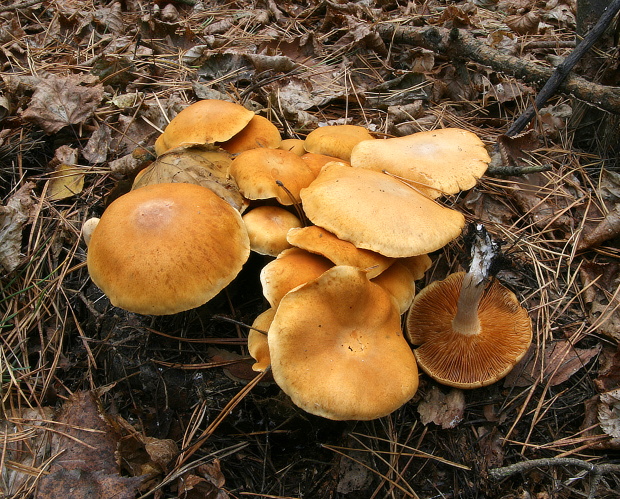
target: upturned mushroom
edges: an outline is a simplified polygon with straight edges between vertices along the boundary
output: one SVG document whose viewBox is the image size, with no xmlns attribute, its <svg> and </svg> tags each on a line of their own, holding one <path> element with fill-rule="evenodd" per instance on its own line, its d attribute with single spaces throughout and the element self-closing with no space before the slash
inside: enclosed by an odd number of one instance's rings
<svg viewBox="0 0 620 499">
<path fill-rule="evenodd" d="M 370 282 L 363 271 L 349 266 L 336 266 L 315 279 L 287 293 L 281 301 L 268 332 L 268 341 L 273 376 L 276 382 L 297 406 L 310 413 L 334 420 L 370 420 L 387 415 L 400 407 L 412 398 L 418 388 L 418 372 L 414 356 L 401 331 L 399 312 L 393 298 L 379 286 Z"/>
<path fill-rule="evenodd" d="M 429 376 L 443 384 L 460 388 L 474 388 L 489 385 L 504 377 L 525 354 L 531 342 L 532 336 L 531 322 L 527 311 L 522 307 L 514 294 L 489 275 L 490 264 L 495 248 L 485 232 L 481 241 L 473 246 L 473 257 L 469 273 L 459 272 L 448 276 L 445 280 L 434 282 L 424 288 L 415 298 L 408 314 L 406 324 L 408 335 L 413 345 L 417 345 L 414 352 L 419 365 Z"/>
<path fill-rule="evenodd" d="M 94 283 L 100 287 L 114 305 L 136 313 L 158 315 L 172 314 L 200 306 L 215 296 L 235 278 L 248 258 L 250 249 L 248 236 L 239 212 L 206 187 L 182 183 L 166 183 L 147 186 L 130 192 L 118 198 L 108 206 L 91 235 L 87 257 L 88 270 Z"/>
</svg>

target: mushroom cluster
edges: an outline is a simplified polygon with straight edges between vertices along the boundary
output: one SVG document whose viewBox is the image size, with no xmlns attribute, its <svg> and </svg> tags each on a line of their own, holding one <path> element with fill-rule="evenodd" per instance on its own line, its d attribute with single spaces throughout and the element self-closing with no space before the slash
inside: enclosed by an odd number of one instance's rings
<svg viewBox="0 0 620 499">
<path fill-rule="evenodd" d="M 213 297 L 233 280 L 253 250 L 268 259 L 260 274 L 264 297 L 270 308 L 255 318 L 247 344 L 257 372 L 271 368 L 275 381 L 295 404 L 308 412 L 332 419 L 373 419 L 390 413 L 412 398 L 418 386 L 417 360 L 401 328 L 401 317 L 414 303 L 415 285 L 432 263 L 428 255 L 460 236 L 466 221 L 461 213 L 438 202 L 437 197 L 472 187 L 491 161 L 481 140 L 473 133 L 458 129 L 439 130 L 390 139 L 375 139 L 366 128 L 349 125 L 324 126 L 310 133 L 305 140 L 281 138 L 277 128 L 266 119 L 231 102 L 204 100 L 187 107 L 173 119 L 154 145 L 159 158 L 137 175 L 133 190 L 110 204 L 90 234 L 88 265 L 92 277 L 115 305 L 143 314 L 170 314 L 201 305 Z M 415 341 L 416 313 L 408 313 L 410 339 Z"/>
</svg>

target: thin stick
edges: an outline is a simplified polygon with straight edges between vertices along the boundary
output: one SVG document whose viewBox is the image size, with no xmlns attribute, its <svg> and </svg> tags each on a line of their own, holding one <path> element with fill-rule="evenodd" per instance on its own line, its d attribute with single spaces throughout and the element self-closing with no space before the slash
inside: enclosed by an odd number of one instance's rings
<svg viewBox="0 0 620 499">
<path fill-rule="evenodd" d="M 547 81 L 536 97 L 534 104 L 529 106 L 514 122 L 505 134 L 508 136 L 514 136 L 521 132 L 536 114 L 536 110 L 540 109 L 549 98 L 553 95 L 568 76 L 575 65 L 588 51 L 603 34 L 620 9 L 620 0 L 614 0 L 605 10 L 594 27 L 589 31 L 582 41 L 566 58 L 562 63 L 558 65 L 552 75 Z"/>
</svg>

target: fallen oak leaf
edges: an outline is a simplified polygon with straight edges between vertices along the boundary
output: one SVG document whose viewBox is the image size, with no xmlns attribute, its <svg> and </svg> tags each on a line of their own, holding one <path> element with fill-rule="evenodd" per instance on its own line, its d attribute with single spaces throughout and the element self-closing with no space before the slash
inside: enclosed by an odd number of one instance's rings
<svg viewBox="0 0 620 499">
<path fill-rule="evenodd" d="M 22 232 L 23 228 L 30 219 L 34 212 L 35 206 L 35 202 L 31 195 L 32 191 L 35 187 L 34 183 L 28 182 L 21 187 L 7 202 L 5 206 L 0 206 L 0 240 L 2 243 L 0 246 L 0 264 L 6 271 L 11 272 L 18 266 L 21 260 L 20 253 L 22 238 Z"/>
<path fill-rule="evenodd" d="M 92 86 L 84 86 L 83 83 L 92 83 L 94 78 L 73 75 L 66 77 L 61 77 L 52 75 L 40 80 L 32 97 L 30 104 L 26 110 L 21 113 L 22 118 L 36 124 L 49 135 L 57 132 L 65 126 L 82 123 L 91 117 L 103 98 L 103 85 L 99 83 Z M 94 81 L 98 81 L 95 77 Z"/>
</svg>

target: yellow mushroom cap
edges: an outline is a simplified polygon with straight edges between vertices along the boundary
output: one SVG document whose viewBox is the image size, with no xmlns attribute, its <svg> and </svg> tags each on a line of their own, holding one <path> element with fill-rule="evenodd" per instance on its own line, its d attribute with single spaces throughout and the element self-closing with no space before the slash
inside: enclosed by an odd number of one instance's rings
<svg viewBox="0 0 620 499">
<path fill-rule="evenodd" d="M 330 260 L 336 265 L 344 265 L 353 266 L 366 271 L 368 278 L 376 277 L 392 264 L 393 259 L 371 251 L 357 248 L 350 242 L 341 240 L 327 230 L 317 226 L 311 226 L 300 228 L 293 228 L 288 231 L 287 240 L 292 245 L 313 253 L 322 255 Z"/>
<path fill-rule="evenodd" d="M 353 167 L 372 169 L 376 171 L 385 171 L 411 181 L 418 188 L 431 197 L 437 197 L 443 193 L 453 194 L 473 187 L 486 170 L 491 159 L 482 142 L 474 133 L 462 129 L 449 128 L 437 130 L 421 132 L 401 137 L 361 142 L 352 150 L 351 163 Z M 425 190 L 424 185 L 432 188 Z"/>
<path fill-rule="evenodd" d="M 320 173 L 321 169 L 328 163 L 336 161 L 344 165 L 350 166 L 349 163 L 332 156 L 325 155 L 321 154 L 311 153 L 304 153 L 301 157 L 311 169 L 316 177 Z"/>
<path fill-rule="evenodd" d="M 363 127 L 354 125 L 333 125 L 320 127 L 309 133 L 305 140 L 304 147 L 307 152 L 331 156 L 349 162 L 351 157 L 351 152 L 356 145 L 363 141 L 374 139 L 368 130 Z"/>
<path fill-rule="evenodd" d="M 269 263 L 261 270 L 260 277 L 264 296 L 273 308 L 277 308 L 281 300 L 289 291 L 298 286 L 316 278 L 333 266 L 332 262 L 322 256 L 297 248 L 289 248 L 280 253 L 277 258 Z"/>
<path fill-rule="evenodd" d="M 301 227 L 302 223 L 297 216 L 283 208 L 278 206 L 268 206 L 266 205 L 257 207 L 246 213 L 242 217 L 246 226 L 250 240 L 251 250 L 263 255 L 276 256 L 286 249 L 292 246 L 287 240 L 287 234 L 290 229 L 297 227 Z"/>
<path fill-rule="evenodd" d="M 287 151 L 292 152 L 300 157 L 306 153 L 304 146 L 304 139 L 291 138 L 289 139 L 283 139 L 280 144 L 278 148 Z"/>
<path fill-rule="evenodd" d="M 316 179 L 300 193 L 305 213 L 313 223 L 333 233 L 339 238 L 353 243 L 356 247 L 366 249 L 391 257 L 407 257 L 435 251 L 460 235 L 465 222 L 464 216 L 459 212 L 442 206 L 389 175 L 366 169 L 352 168 L 332 163 L 326 165 Z"/>
<path fill-rule="evenodd" d="M 443 384 L 460 388 L 475 388 L 491 384 L 504 377 L 525 354 L 531 342 L 532 336 L 531 322 L 527 311 L 521 307 L 515 295 L 496 280 L 492 280 L 485 289 L 478 308 L 479 334 L 467 335 L 456 332 L 451 325 L 456 314 L 459 295 L 465 272 L 450 274 L 444 281 L 436 281 L 425 287 L 415 298 L 407 317 L 407 331 L 412 344 L 418 345 L 414 352 L 420 367 L 432 378 Z"/>
<path fill-rule="evenodd" d="M 407 266 L 402 263 L 402 259 L 396 259 L 389 268 L 376 277 L 370 280 L 379 285 L 391 294 L 395 298 L 399 308 L 399 312 L 401 315 L 409 309 L 413 301 L 415 294 L 415 278 Z"/>
<path fill-rule="evenodd" d="M 335 266 L 316 279 L 289 292 L 281 301 L 268 333 L 268 340 L 273 375 L 276 382 L 295 404 L 309 413 L 335 420 L 370 420 L 389 414 L 410 400 L 417 390 L 418 376 L 416 362 L 410 347 L 402 335 L 398 310 L 393 298 L 379 286 L 370 282 L 363 271 L 350 266 Z"/>
<path fill-rule="evenodd" d="M 212 298 L 234 279 L 249 256 L 249 239 L 239 212 L 207 188 L 193 184 L 165 183 L 147 186 L 130 192 L 118 198 L 108 206 L 92 234 L 87 255 L 88 270 L 94 283 L 100 287 L 114 305 L 136 313 L 159 315 L 172 314 L 200 306 Z"/>
<path fill-rule="evenodd" d="M 239 132 L 230 139 L 220 144 L 223 149 L 234 154 L 256 148 L 278 148 L 282 140 L 280 133 L 277 127 L 267 119 L 259 115 L 255 115 L 250 121 L 245 128 Z"/>
<path fill-rule="evenodd" d="M 246 127 L 255 114 L 251 111 L 238 104 L 222 100 L 212 99 L 205 99 L 192 104 L 184 109 L 173 118 L 155 144 L 155 152 L 159 155 L 173 148 L 185 145 L 210 144 L 227 141 Z"/>
<path fill-rule="evenodd" d="M 251 200 L 276 198 L 281 205 L 292 205 L 294 202 L 284 188 L 280 187 L 276 182 L 280 181 L 296 200 L 299 201 L 299 191 L 310 184 L 315 178 L 311 170 L 300 157 L 291 152 L 277 149 L 252 149 L 241 153 L 234 159 L 230 166 L 229 173 L 235 180 L 241 192 L 246 198 Z"/>
<path fill-rule="evenodd" d="M 255 371 L 260 372 L 265 371 L 269 366 L 271 362 L 270 357 L 267 338 L 267 333 L 275 315 L 276 309 L 270 308 L 257 316 L 253 323 L 248 335 L 248 349 L 249 353 L 256 361 L 251 368 Z"/>
</svg>

